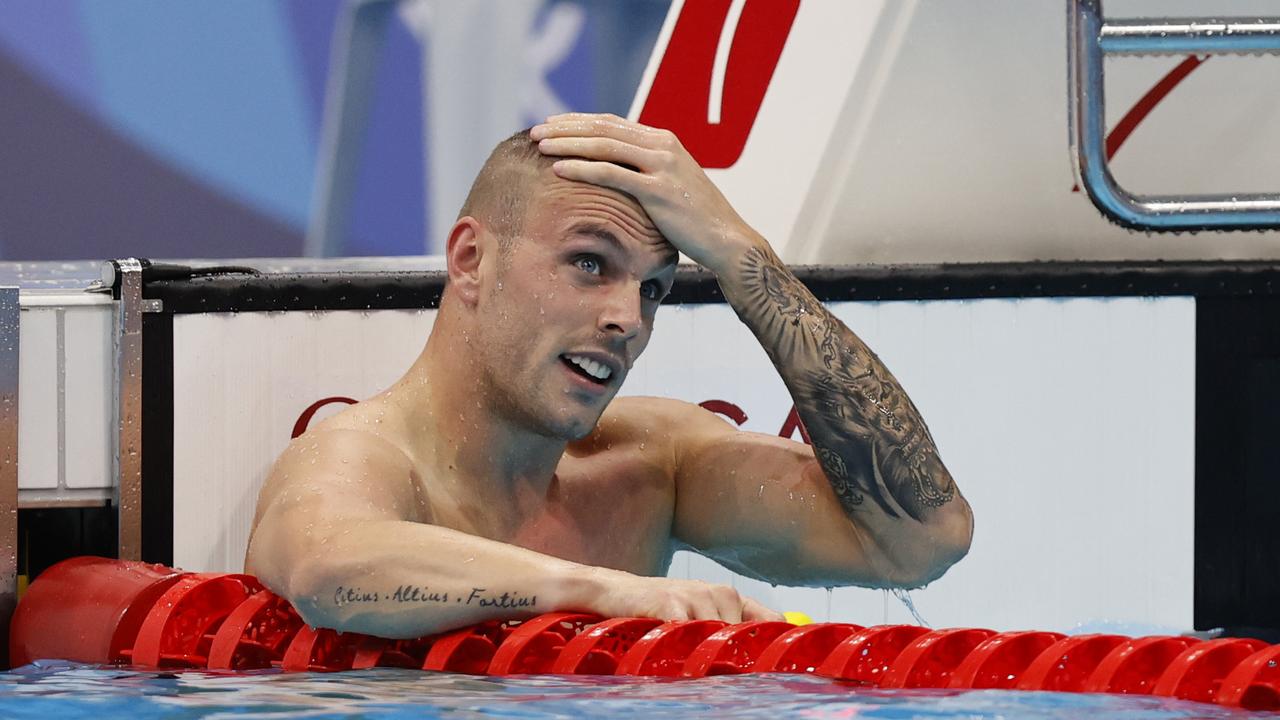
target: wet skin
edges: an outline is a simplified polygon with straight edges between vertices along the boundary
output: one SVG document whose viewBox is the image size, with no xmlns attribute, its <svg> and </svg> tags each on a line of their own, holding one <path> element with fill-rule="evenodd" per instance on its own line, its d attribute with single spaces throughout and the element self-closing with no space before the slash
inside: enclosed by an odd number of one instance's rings
<svg viewBox="0 0 1280 720">
<path fill-rule="evenodd" d="M 743 574 L 784 584 L 916 587 L 936 579 L 969 550 L 973 516 L 939 457 L 921 414 L 875 353 L 819 302 L 733 209 L 671 133 L 610 116 L 565 115 L 529 131 L 541 154 L 566 158 L 517 178 L 534 180 L 528 206 L 482 205 L 456 222 L 447 241 L 449 282 L 425 350 L 393 388 L 319 424 L 284 451 L 262 491 L 245 567 L 292 601 L 310 624 L 395 637 L 410 637 L 521 613 L 580 610 L 602 615 L 738 621 L 781 617 L 729 587 L 660 577 L 677 545 L 685 545 Z M 654 398 L 612 400 L 652 333 L 656 307 L 671 285 L 676 248 L 715 273 L 725 299 L 767 353 L 791 394 L 814 446 L 738 429 L 694 404 Z M 518 238 L 506 244 L 493 227 L 512 227 L 519 216 Z"/>
<path fill-rule="evenodd" d="M 408 461 L 414 502 L 406 519 L 445 527 L 588 565 L 612 568 L 643 575 L 662 575 L 670 561 L 674 492 L 667 431 L 652 436 L 650 405 L 669 401 L 633 398 L 612 400 L 649 340 L 657 307 L 672 285 L 676 255 L 635 201 L 617 192 L 555 178 L 548 170 L 545 190 L 506 257 L 491 256 L 494 265 L 477 301 L 477 322 L 466 330 L 456 372 L 425 378 L 413 371 L 387 391 L 321 422 L 295 444 L 298 464 L 306 465 L 315 453 L 307 441 L 340 430 L 371 434 L 385 442 L 370 445 L 367 453 L 401 453 Z M 467 445 L 483 444 L 487 431 L 476 417 L 441 424 L 431 410 L 433 389 L 465 384 L 488 423 L 528 428 L 543 439 L 567 443 L 549 484 L 516 480 L 504 484 L 467 476 Z M 256 524 L 275 498 L 316 489 L 320 480 L 277 471 L 262 492 Z M 586 355 L 611 368 L 604 383 L 589 379 L 566 363 L 565 354 Z M 362 475 L 356 481 L 370 486 L 400 484 L 406 480 Z"/>
</svg>

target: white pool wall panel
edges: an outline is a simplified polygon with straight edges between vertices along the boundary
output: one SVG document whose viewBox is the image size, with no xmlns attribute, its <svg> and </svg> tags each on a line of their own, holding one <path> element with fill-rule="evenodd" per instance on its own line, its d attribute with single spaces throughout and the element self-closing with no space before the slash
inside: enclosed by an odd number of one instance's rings
<svg viewBox="0 0 1280 720">
<path fill-rule="evenodd" d="M 112 341 L 113 316 L 107 307 L 67 307 L 64 312 L 64 458 L 65 485 L 69 488 L 103 488 L 115 485 L 112 474 L 114 391 L 114 351 Z"/>
<path fill-rule="evenodd" d="M 19 489 L 57 489 L 59 481 L 59 394 L 58 359 L 60 352 L 58 341 L 58 311 L 54 308 L 21 309 L 20 323 L 19 392 L 19 434 L 18 443 Z"/>
<path fill-rule="evenodd" d="M 934 585 L 912 593 L 919 611 L 931 625 L 1064 630 L 1104 620 L 1185 630 L 1192 627 L 1195 300 L 1188 298 L 1057 299 L 830 303 L 831 309 L 880 354 L 925 416 L 945 462 L 975 510 L 976 530 L 971 553 Z M 192 570 L 240 571 L 257 492 L 302 409 L 328 396 L 369 397 L 398 378 L 418 354 L 435 314 L 431 312 L 185 314 L 175 318 L 175 563 Z M 622 394 L 667 396 L 695 402 L 716 398 L 736 403 L 750 416 L 744 428 L 776 435 L 792 403 L 760 345 L 726 305 L 663 306 L 650 347 L 633 369 Z M 898 602 L 878 590 L 858 589 L 777 588 L 738 576 L 703 558 L 680 554 L 670 575 L 730 583 L 776 608 L 805 611 L 815 618 L 877 623 L 910 620 Z"/>
<path fill-rule="evenodd" d="M 115 482 L 112 474 L 114 381 L 113 374 L 113 307 L 109 296 L 69 290 L 24 292 L 21 296 L 19 388 L 19 504 L 59 502 L 102 503 L 113 496 Z"/>
<path fill-rule="evenodd" d="M 927 419 L 943 458 L 976 512 L 975 538 L 970 555 L 930 588 L 912 593 L 918 609 L 931 624 L 1067 630 L 1079 624 L 1104 619 L 1191 628 L 1194 489 L 1194 301 L 1188 298 L 1059 299 L 832 304 L 834 311 L 880 353 Z M 684 399 L 706 399 L 687 392 L 734 401 L 748 413 L 748 429 L 777 433 L 790 403 L 753 336 L 728 324 L 730 310 L 720 306 L 722 333 L 700 326 L 683 338 L 664 333 L 640 362 L 656 385 L 671 381 Z M 736 584 L 776 607 L 802 610 L 826 620 L 827 592 L 819 589 L 778 589 L 737 577 L 698 558 L 673 564 L 673 573 Z M 910 621 L 902 605 L 871 590 L 839 589 L 833 601 L 833 619 L 881 622 Z M 714 348 L 692 362 L 688 375 L 678 369 L 679 359 L 692 346 Z M 725 372 L 726 359 L 756 366 L 753 372 Z"/>
<path fill-rule="evenodd" d="M 241 571 L 258 490 L 276 456 L 287 446 L 294 423 L 304 409 L 317 400 L 330 396 L 369 397 L 393 383 L 413 362 L 424 343 L 434 317 L 434 311 L 388 310 L 373 312 L 346 311 L 321 313 L 250 313 L 177 316 L 174 323 L 174 563 L 191 570 Z M 335 404 L 319 412 L 317 420 L 344 407 Z"/>
</svg>

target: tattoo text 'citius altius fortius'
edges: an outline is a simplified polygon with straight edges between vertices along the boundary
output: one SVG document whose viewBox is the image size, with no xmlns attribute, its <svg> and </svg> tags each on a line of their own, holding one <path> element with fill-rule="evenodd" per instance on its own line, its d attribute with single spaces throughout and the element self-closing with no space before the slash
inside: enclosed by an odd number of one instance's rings
<svg viewBox="0 0 1280 720">
<path fill-rule="evenodd" d="M 335 589 L 332 599 L 335 606 L 339 607 L 356 604 L 450 604 L 507 609 L 531 608 L 536 606 L 537 595 L 523 595 L 516 591 L 504 591 L 500 593 L 473 586 L 469 592 L 450 592 L 417 585 L 401 585 L 390 591 L 373 591 L 359 587 L 339 586 Z"/>
</svg>

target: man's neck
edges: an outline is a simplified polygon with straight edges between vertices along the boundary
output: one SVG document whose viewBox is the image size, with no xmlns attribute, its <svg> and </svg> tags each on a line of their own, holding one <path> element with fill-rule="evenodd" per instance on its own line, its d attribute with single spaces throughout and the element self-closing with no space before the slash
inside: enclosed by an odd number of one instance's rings
<svg viewBox="0 0 1280 720">
<path fill-rule="evenodd" d="M 418 446 L 430 450 L 434 464 L 480 498 L 492 500 L 545 497 L 566 446 L 565 441 L 536 433 L 514 421 L 487 384 L 476 363 L 459 363 L 458 358 L 468 356 L 468 349 L 457 333 L 437 323 L 421 356 L 398 385 L 396 393 L 404 396 Z"/>
</svg>

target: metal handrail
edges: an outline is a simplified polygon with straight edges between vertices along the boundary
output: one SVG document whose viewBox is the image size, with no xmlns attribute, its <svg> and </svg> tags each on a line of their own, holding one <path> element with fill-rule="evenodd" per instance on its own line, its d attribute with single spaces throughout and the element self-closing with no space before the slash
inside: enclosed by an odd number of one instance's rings
<svg viewBox="0 0 1280 720">
<path fill-rule="evenodd" d="M 1187 195 L 1183 196 L 1141 196 L 1130 193 L 1118 184 L 1109 169 L 1105 151 L 1105 106 L 1103 62 L 1105 55 L 1140 55 L 1182 53 L 1280 54 L 1280 20 L 1135 19 L 1104 22 L 1100 0 L 1068 0 L 1068 88 L 1070 141 L 1075 172 L 1080 183 L 1098 210 L 1115 222 L 1129 228 L 1160 231 L 1280 229 L 1280 194 Z"/>
<path fill-rule="evenodd" d="M 20 331 L 19 287 L 14 286 L 0 287 L 0 453 L 5 461 L 0 466 L 0 668 L 8 669 L 9 623 L 17 603 L 18 582 L 18 474 Z"/>
<path fill-rule="evenodd" d="M 119 299 L 115 315 L 114 340 L 114 372 L 117 383 L 113 422 L 117 431 L 114 464 L 116 479 L 116 502 L 118 510 L 118 558 L 126 560 L 142 560 L 142 465 L 143 442 L 142 431 L 142 316 L 143 312 L 142 283 L 143 262 L 133 257 L 108 263 L 108 267 L 113 274 L 112 285 L 118 284 Z"/>
<path fill-rule="evenodd" d="M 1102 52 L 1109 55 L 1189 54 L 1249 54 L 1280 53 L 1280 21 L 1260 19 L 1252 21 L 1240 20 L 1170 19 L 1161 20 L 1139 19 L 1112 20 L 1102 26 L 1100 40 Z"/>
</svg>

